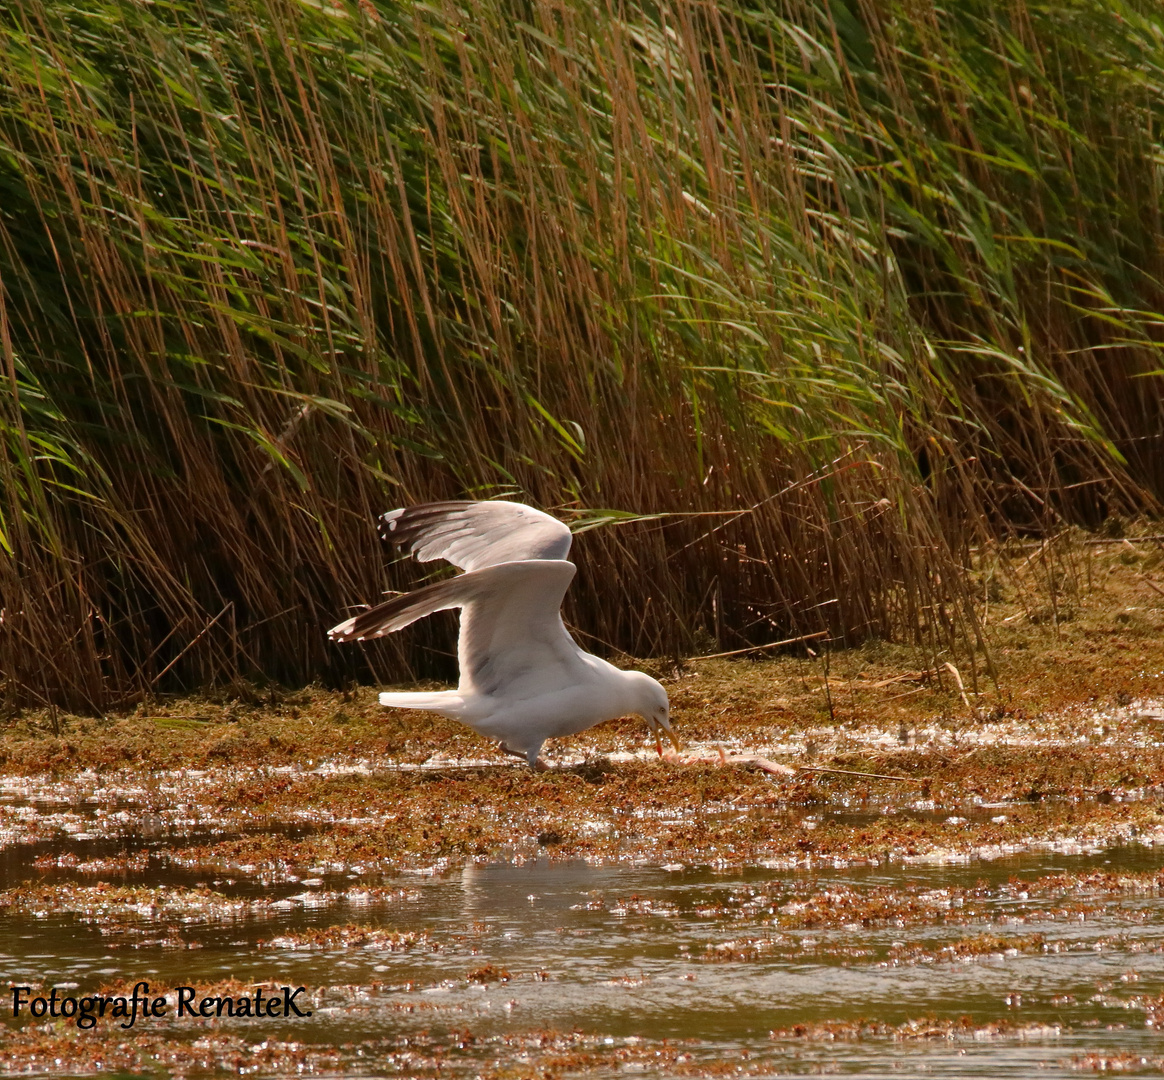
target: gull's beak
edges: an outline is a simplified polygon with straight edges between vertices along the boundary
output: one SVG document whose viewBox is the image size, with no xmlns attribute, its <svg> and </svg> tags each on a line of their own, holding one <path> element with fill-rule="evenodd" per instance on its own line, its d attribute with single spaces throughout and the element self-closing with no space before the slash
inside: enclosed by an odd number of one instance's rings
<svg viewBox="0 0 1164 1080">
<path fill-rule="evenodd" d="M 654 736 L 658 755 L 663 757 L 662 740 L 662 733 L 666 735 L 676 752 L 682 752 L 683 748 L 681 742 L 667 721 L 659 721 L 649 717 L 648 722 Z"/>
</svg>

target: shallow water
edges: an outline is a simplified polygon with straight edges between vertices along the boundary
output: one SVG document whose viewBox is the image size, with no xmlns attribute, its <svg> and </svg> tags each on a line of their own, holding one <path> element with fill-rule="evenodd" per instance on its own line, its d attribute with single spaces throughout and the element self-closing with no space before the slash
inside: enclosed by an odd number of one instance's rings
<svg viewBox="0 0 1164 1080">
<path fill-rule="evenodd" d="M 228 1019 L 168 1024 L 168 1037 L 193 1040 L 216 1030 L 257 1042 L 267 1037 L 343 1048 L 337 1071 L 367 1075 L 462 1072 L 545 1061 L 544 1031 L 573 1033 L 572 1052 L 589 1055 L 573 1065 L 558 1056 L 554 1074 L 721 1071 L 728 1062 L 761 1074 L 828 1072 L 851 1076 L 1076 1076 L 1085 1054 L 1161 1056 L 1164 1046 L 1141 1001 L 1164 993 L 1164 899 L 1158 891 L 1084 896 L 1069 886 L 1032 898 L 1010 881 L 1061 873 L 1158 871 L 1164 864 L 1161 849 L 1130 845 L 1080 857 L 1043 854 L 955 866 L 796 871 L 591 866 L 582 862 L 472 865 L 446 874 L 371 879 L 331 874 L 272 887 L 144 864 L 116 883 L 209 887 L 227 897 L 284 901 L 228 915 L 140 913 L 130 920 L 94 911 L 60 914 L 48 906 L 0 914 L 0 984 L 59 986 L 78 996 L 108 983 L 147 980 L 155 989 L 232 979 L 310 988 L 313 1016 L 291 1021 Z M 150 840 L 57 840 L 0 848 L 0 888 L 36 880 L 94 885 L 99 879 L 47 864 L 62 851 L 97 859 Z M 920 898 L 917 918 L 870 918 L 855 908 L 852 922 L 791 926 L 780 918 L 822 894 L 870 897 L 887 891 Z M 409 947 L 296 948 L 296 934 L 350 923 L 423 935 Z M 942 947 L 986 933 L 1027 943 L 959 958 Z M 372 904 L 359 902 L 364 884 L 389 890 Z M 859 1018 L 889 1026 L 857 1038 Z M 925 1016 L 934 1018 L 931 1031 L 899 1026 Z M 973 890 L 973 901 L 960 910 L 959 890 Z M 972 1021 L 951 1032 L 948 1023 L 968 1014 Z M 816 1025 L 839 1022 L 831 1036 Z M 11 1032 L 11 1006 L 0 1013 Z"/>
</svg>

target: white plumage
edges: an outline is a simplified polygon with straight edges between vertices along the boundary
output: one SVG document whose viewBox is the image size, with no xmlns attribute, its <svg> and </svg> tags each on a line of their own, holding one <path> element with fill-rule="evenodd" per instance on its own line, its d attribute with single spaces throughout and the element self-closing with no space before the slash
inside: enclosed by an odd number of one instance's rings
<svg viewBox="0 0 1164 1080">
<path fill-rule="evenodd" d="M 360 641 L 386 635 L 438 610 L 461 608 L 458 648 L 460 678 L 457 690 L 425 693 L 381 693 L 383 706 L 430 710 L 457 720 L 500 743 L 503 750 L 526 758 L 535 768 L 545 739 L 577 733 L 605 720 L 637 712 L 648 722 L 661 752 L 660 733 L 679 745 L 670 727 L 667 693 L 657 681 L 642 672 L 620 670 L 578 647 L 563 624 L 559 608 L 577 569 L 568 559 L 572 536 L 565 524 L 531 507 L 504 501 L 480 502 L 463 501 L 429 504 L 393 510 L 382 516 L 381 535 L 398 543 L 422 562 L 441 558 L 465 571 L 459 575 L 387 601 L 335 626 L 328 634 L 334 641 Z"/>
</svg>

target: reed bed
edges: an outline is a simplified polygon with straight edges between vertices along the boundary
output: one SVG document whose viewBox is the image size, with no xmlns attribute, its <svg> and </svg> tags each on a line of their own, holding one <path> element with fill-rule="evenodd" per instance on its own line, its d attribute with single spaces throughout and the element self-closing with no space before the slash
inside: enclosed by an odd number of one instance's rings
<svg viewBox="0 0 1164 1080">
<path fill-rule="evenodd" d="M 0 402 L 0 667 L 6 699 L 104 710 L 156 690 L 215 684 L 253 673 L 284 682 L 408 677 L 447 670 L 447 625 L 354 651 L 328 645 L 323 632 L 352 604 L 415 579 L 381 550 L 372 518 L 395 504 L 460 496 L 523 498 L 576 521 L 582 570 L 567 615 L 594 648 L 677 656 L 827 630 L 838 642 L 890 636 L 955 656 L 980 647 L 964 572 L 972 545 L 1016 531 L 1037 534 L 1154 506 L 1163 489 L 1161 186 L 1164 55 L 1155 5 L 1092 1 L 934 4 L 929 0 L 786 0 L 747 10 L 719 1 L 307 0 L 10 0 L 0 7 L 0 347 L 9 389 Z"/>
</svg>

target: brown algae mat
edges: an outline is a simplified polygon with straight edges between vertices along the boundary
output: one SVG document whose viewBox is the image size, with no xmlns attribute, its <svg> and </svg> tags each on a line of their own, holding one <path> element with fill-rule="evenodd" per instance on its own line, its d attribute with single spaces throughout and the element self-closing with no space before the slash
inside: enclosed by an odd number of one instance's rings
<svg viewBox="0 0 1164 1080">
<path fill-rule="evenodd" d="M 0 741 L 0 854 L 13 855 L 0 895 L 0 919 L 92 927 L 111 947 L 196 956 L 216 927 L 253 926 L 240 949 L 259 959 L 289 955 L 457 956 L 459 986 L 503 997 L 550 975 L 495 967 L 468 937 L 394 925 L 420 893 L 399 882 L 399 873 L 440 874 L 498 862 L 731 871 L 760 866 L 772 872 L 975 865 L 1022 853 L 1084 854 L 1164 842 L 1164 567 L 1158 542 L 1085 543 L 1074 537 L 1061 545 L 1018 545 L 981 556 L 982 614 L 994 667 L 880 642 L 833 653 L 715 658 L 643 665 L 665 681 L 686 753 L 659 758 L 641 720 L 621 720 L 548 746 L 551 769 L 537 774 L 453 722 L 379 708 L 375 689 L 272 691 L 240 686 L 205 696 L 145 701 L 123 714 L 96 718 L 33 710 L 7 719 Z M 363 1073 L 371 1059 L 387 1075 L 549 1076 L 645 1071 L 707 1076 L 811 1070 L 828 1065 L 819 1048 L 841 1043 L 1012 1042 L 1045 1038 L 1054 1018 L 932 1016 L 914 1015 L 772 1024 L 763 1061 L 691 1041 L 585 1030 L 500 1030 L 455 1019 L 384 1038 L 278 1039 L 212 1020 L 157 1022 L 128 1038 L 107 1026 L 85 1032 L 63 1022 L 0 1025 L 0 1073 L 78 1074 L 120 1070 L 178 1075 Z M 1091 948 L 1154 956 L 1160 944 L 1127 928 L 1094 942 L 1048 936 L 1046 926 L 1081 924 L 1164 888 L 1160 869 L 1106 870 L 1093 867 L 936 889 L 772 879 L 680 906 L 665 894 L 596 892 L 581 906 L 596 918 L 706 920 L 709 932 L 684 949 L 694 974 L 800 960 L 930 969 Z M 350 1018 L 371 1000 L 410 1013 L 429 1007 L 415 995 L 402 1002 L 373 981 L 346 983 L 332 976 L 309 992 Z M 1046 1054 L 1068 1072 L 1158 1072 L 1162 1057 L 1116 1047 Z M 1118 1006 L 1148 1028 L 1164 1022 L 1158 989 L 1137 989 Z M 253 975 L 236 985 L 194 980 L 201 994 L 249 993 L 269 980 Z M 904 940 L 869 943 L 862 934 L 897 927 Z M 286 925 L 288 910 L 319 914 L 311 925 Z M 835 936 L 810 946 L 799 935 L 820 930 Z M 916 928 L 946 937 L 906 938 Z"/>
<path fill-rule="evenodd" d="M 686 754 L 659 759 L 640 720 L 616 721 L 548 746 L 553 770 L 535 774 L 465 728 L 431 715 L 384 710 L 374 690 L 261 692 L 244 687 L 212 697 L 149 701 L 124 714 L 100 719 L 32 713 L 9 720 L 0 745 L 0 768 L 10 801 L 0 801 L 0 828 L 13 841 L 96 835 L 172 840 L 150 856 L 187 867 L 276 878 L 321 867 L 359 873 L 537 856 L 598 861 L 731 865 L 958 858 L 1049 844 L 1090 846 L 1162 834 L 1164 820 L 1164 565 L 1159 542 L 1074 545 L 1049 568 L 1060 592 L 1053 604 L 1040 584 L 1041 547 L 1027 544 L 983 562 L 984 619 L 996 672 L 992 679 L 981 656 L 974 673 L 938 657 L 925 664 L 915 648 L 878 644 L 827 655 L 686 660 L 682 665 L 648 664 L 665 681 Z M 61 805 L 57 814 L 29 815 L 18 807 L 30 799 Z M 756 758 L 795 768 L 791 776 L 766 772 Z"/>
</svg>

